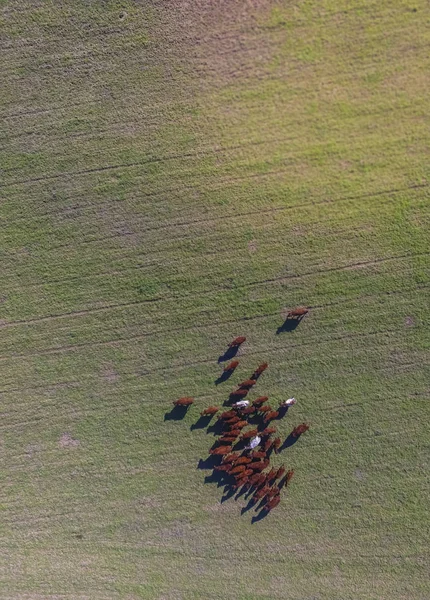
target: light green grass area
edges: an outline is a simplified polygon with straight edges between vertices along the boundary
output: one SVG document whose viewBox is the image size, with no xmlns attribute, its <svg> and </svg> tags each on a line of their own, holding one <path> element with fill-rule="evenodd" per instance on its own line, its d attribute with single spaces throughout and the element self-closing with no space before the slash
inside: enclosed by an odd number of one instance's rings
<svg viewBox="0 0 430 600">
<path fill-rule="evenodd" d="M 428 79 L 429 7 L 425 1 L 351 1 L 175 2 L 14 0 L 0 2 L 2 40 L 0 160 L 1 176 L 0 366 L 1 374 L 0 597 L 5 600 L 429 600 L 428 572 L 429 228 Z M 189 430 L 204 407 L 219 403 L 265 359 L 271 364 L 252 394 L 269 395 L 273 405 L 293 395 L 299 400 L 278 426 L 283 439 L 299 422 L 308 421 L 312 429 L 273 461 L 296 471 L 280 505 L 265 519 L 252 524 L 252 510 L 241 516 L 244 498 L 220 503 L 223 490 L 203 481 L 208 472 L 196 468 L 214 440 L 204 429 Z M 228 382 L 214 386 L 222 368 L 216 361 L 232 337 L 246 335 L 238 370 Z M 277 334 L 288 307 L 311 306 L 311 312 L 294 331 Z M 197 399 L 183 420 L 163 420 L 174 399 L 187 394 Z"/>
</svg>

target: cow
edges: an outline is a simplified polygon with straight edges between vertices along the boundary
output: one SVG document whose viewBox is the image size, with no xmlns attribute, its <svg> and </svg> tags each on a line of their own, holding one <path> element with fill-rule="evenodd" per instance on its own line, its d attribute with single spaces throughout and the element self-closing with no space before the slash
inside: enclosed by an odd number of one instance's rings
<svg viewBox="0 0 430 600">
<path fill-rule="evenodd" d="M 244 476 L 236 480 L 236 482 L 232 487 L 232 489 L 236 491 L 237 490 L 241 487 L 248 484 L 249 482 L 249 481 L 248 477 Z"/>
<path fill-rule="evenodd" d="M 265 476 L 261 473 L 260 472 L 254 473 L 254 472 L 252 469 L 248 469 L 251 470 L 254 474 L 250 477 L 249 482 L 250 480 L 251 485 L 258 485 L 260 482 L 265 481 Z"/>
<path fill-rule="evenodd" d="M 248 450 L 251 449 L 251 450 L 258 446 L 261 442 L 261 437 L 257 435 L 253 438 L 251 440 L 248 446 L 246 446 L 247 451 Z"/>
<path fill-rule="evenodd" d="M 237 360 L 233 360 L 235 361 L 231 361 L 224 369 L 224 372 L 228 372 L 233 371 L 236 369 L 239 364 L 239 361 Z"/>
<path fill-rule="evenodd" d="M 241 434 L 241 439 L 249 439 L 257 436 L 258 435 L 258 431 L 257 429 L 253 429 Z"/>
<path fill-rule="evenodd" d="M 246 470 L 247 470 L 245 465 L 237 465 L 239 466 L 235 466 L 230 470 L 230 474 L 233 475 L 244 472 Z"/>
<path fill-rule="evenodd" d="M 202 411 L 200 414 L 202 416 L 211 416 L 215 414 L 219 411 L 219 408 L 214 406 L 210 406 Z"/>
<path fill-rule="evenodd" d="M 246 337 L 242 336 L 240 336 L 236 338 L 227 346 L 230 348 L 234 348 L 238 347 L 246 341 Z"/>
<path fill-rule="evenodd" d="M 286 481 L 285 485 L 289 483 L 293 476 L 295 472 L 294 469 L 290 470 L 289 470 L 286 475 Z"/>
<path fill-rule="evenodd" d="M 259 407 L 263 404 L 268 400 L 268 397 L 267 397 L 261 396 L 263 397 L 259 397 L 253 401 L 253 406 L 258 407 Z"/>
<path fill-rule="evenodd" d="M 220 446 L 216 448 L 211 448 L 209 451 L 210 454 L 219 455 L 229 454 L 231 452 L 232 448 L 231 444 L 227 446 Z"/>
<path fill-rule="evenodd" d="M 282 467 L 279 467 L 276 473 L 276 475 L 275 479 L 280 479 L 284 474 L 286 470 L 284 466 L 280 466 Z"/>
<path fill-rule="evenodd" d="M 279 415 L 279 411 L 265 411 L 266 413 L 264 417 L 264 421 L 267 423 L 272 420 L 276 419 Z M 262 408 L 264 408 L 263 406 Z"/>
<path fill-rule="evenodd" d="M 255 472 L 251 469 L 246 469 L 243 473 L 244 476 L 249 477 L 253 475 L 254 473 Z"/>
<path fill-rule="evenodd" d="M 262 499 L 267 493 L 269 489 L 269 486 L 266 485 L 262 487 L 255 492 L 255 497 L 258 499 Z"/>
<path fill-rule="evenodd" d="M 250 403 L 249 400 L 241 400 L 243 401 L 239 401 L 234 404 L 233 403 L 233 408 L 238 409 L 244 409 L 248 407 Z"/>
<path fill-rule="evenodd" d="M 218 442 L 222 444 L 230 443 L 230 444 L 236 441 L 237 440 L 237 436 L 236 435 L 232 436 L 226 435 L 219 438 Z"/>
<path fill-rule="evenodd" d="M 258 368 L 254 371 L 253 378 L 253 380 L 255 376 L 260 376 L 268 367 L 268 363 L 261 363 Z"/>
<path fill-rule="evenodd" d="M 234 453 L 230 453 L 232 454 L 228 454 L 223 457 L 223 463 L 232 463 L 236 461 L 239 457 L 239 455 Z"/>
<path fill-rule="evenodd" d="M 241 420 L 239 416 L 236 413 L 236 415 L 232 417 L 227 419 L 223 419 L 224 423 L 224 427 L 232 427 L 238 422 Z"/>
<path fill-rule="evenodd" d="M 241 388 L 248 388 L 252 387 L 257 383 L 256 380 L 252 379 L 249 379 L 244 381 L 238 386 Z"/>
<path fill-rule="evenodd" d="M 304 423 L 303 423 L 299 425 L 291 432 L 291 436 L 297 438 L 308 430 L 310 426 L 308 424 Z"/>
<path fill-rule="evenodd" d="M 279 449 L 281 445 L 281 439 L 282 438 L 278 437 L 273 440 L 273 448 L 275 451 L 275 453 L 278 453 Z"/>
<path fill-rule="evenodd" d="M 273 467 L 268 473 L 267 476 L 267 481 L 268 483 L 275 480 L 277 471 L 277 469 Z"/>
<path fill-rule="evenodd" d="M 225 430 L 223 434 L 223 436 L 228 436 L 237 438 L 240 435 L 241 431 L 240 429 L 232 429 L 230 430 Z"/>
<path fill-rule="evenodd" d="M 249 456 L 253 459 L 265 459 L 266 457 L 266 452 L 262 451 L 255 451 Z"/>
<path fill-rule="evenodd" d="M 298 307 L 288 312 L 286 319 L 292 319 L 301 320 L 309 311 L 309 309 L 304 307 Z"/>
<path fill-rule="evenodd" d="M 264 443 L 262 446 L 264 451 L 267 453 L 271 450 L 274 444 L 274 440 L 268 438 Z"/>
<path fill-rule="evenodd" d="M 235 428 L 239 429 L 243 429 L 248 423 L 248 422 L 244 420 L 235 423 Z"/>
<path fill-rule="evenodd" d="M 219 414 L 218 419 L 223 420 L 228 420 L 232 418 L 235 418 L 237 415 L 235 410 L 224 411 L 220 416 Z"/>
<path fill-rule="evenodd" d="M 263 405 L 265 406 L 260 406 L 258 410 L 263 413 L 272 411 L 272 408 L 268 405 Z"/>
<path fill-rule="evenodd" d="M 269 436 L 277 431 L 276 427 L 272 426 L 268 427 L 267 427 L 262 431 L 261 431 L 260 435 L 264 437 L 265 436 Z"/>
<path fill-rule="evenodd" d="M 255 471 L 263 471 L 268 465 L 270 460 L 266 459 L 262 461 L 253 461 L 250 463 L 248 463 L 248 467 L 254 470 Z"/>
<path fill-rule="evenodd" d="M 252 459 L 246 456 L 241 456 L 235 461 L 235 465 L 246 464 L 251 462 L 252 460 Z"/>
<path fill-rule="evenodd" d="M 241 414 L 244 415 L 248 415 L 252 414 L 256 412 L 256 407 L 252 406 L 246 408 L 241 410 Z"/>
<path fill-rule="evenodd" d="M 232 468 L 232 464 L 228 463 L 224 464 L 214 466 L 214 470 L 218 471 L 222 471 L 229 472 Z"/>
<path fill-rule="evenodd" d="M 280 407 L 289 407 L 297 403 L 296 399 L 293 397 L 291 398 L 290 398 L 281 402 Z"/>
<path fill-rule="evenodd" d="M 182 397 L 172 403 L 176 406 L 188 406 L 192 404 L 193 404 L 194 400 L 193 398 L 189 397 Z"/>
<path fill-rule="evenodd" d="M 277 506 L 280 502 L 280 495 L 276 495 L 267 503 L 266 508 L 266 510 L 270 511 Z"/>
</svg>

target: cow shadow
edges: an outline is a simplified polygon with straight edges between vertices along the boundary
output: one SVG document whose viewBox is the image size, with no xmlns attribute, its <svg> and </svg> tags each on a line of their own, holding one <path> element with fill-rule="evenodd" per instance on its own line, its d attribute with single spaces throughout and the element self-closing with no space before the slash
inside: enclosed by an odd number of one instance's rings
<svg viewBox="0 0 430 600">
<path fill-rule="evenodd" d="M 228 380 L 232 375 L 234 371 L 234 369 L 232 369 L 228 371 L 223 371 L 223 373 L 214 381 L 215 385 L 218 385 Z"/>
<path fill-rule="evenodd" d="M 290 332 L 295 330 L 303 319 L 303 317 L 299 318 L 287 318 L 281 326 L 277 329 L 276 334 L 278 335 L 284 332 Z"/>
<path fill-rule="evenodd" d="M 278 451 L 279 452 L 283 451 L 283 450 L 288 448 L 294 445 L 298 440 L 300 436 L 294 437 L 291 432 L 281 446 Z"/>
<path fill-rule="evenodd" d="M 203 415 L 205 416 L 200 416 L 200 418 L 195 422 L 197 423 L 192 424 L 190 428 L 191 431 L 198 429 L 202 429 L 206 428 L 209 424 L 212 418 L 212 415 Z"/>
<path fill-rule="evenodd" d="M 223 355 L 219 356 L 218 361 L 218 363 L 224 362 L 230 360 L 236 356 L 238 352 L 239 348 L 239 346 L 233 346 L 235 347 L 230 347 L 225 351 Z"/>
<path fill-rule="evenodd" d="M 286 416 L 290 407 L 288 406 L 280 406 L 277 410 L 279 413 L 278 418 L 277 416 L 275 420 L 279 420 Z"/>
<path fill-rule="evenodd" d="M 187 412 L 188 408 L 187 406 L 174 406 L 174 408 L 170 411 L 165 413 L 164 417 L 164 421 L 173 420 L 182 420 L 185 416 Z"/>
<path fill-rule="evenodd" d="M 224 431 L 224 422 L 220 419 L 221 420 L 216 420 L 212 425 L 208 426 L 207 430 L 207 434 L 212 433 L 215 435 L 221 435 Z"/>
<path fill-rule="evenodd" d="M 201 470 L 213 470 L 215 466 L 221 464 L 222 457 L 217 455 L 210 455 L 205 459 L 200 459 L 198 463 L 197 468 Z"/>
<path fill-rule="evenodd" d="M 251 523 L 252 524 L 253 524 L 260 521 L 266 517 L 267 517 L 270 512 L 267 508 L 262 508 L 258 514 L 252 518 Z"/>
<path fill-rule="evenodd" d="M 255 509 L 258 503 L 258 500 L 252 495 L 248 502 L 246 506 L 241 509 L 241 515 L 245 514 L 247 512 L 252 509 Z"/>
</svg>

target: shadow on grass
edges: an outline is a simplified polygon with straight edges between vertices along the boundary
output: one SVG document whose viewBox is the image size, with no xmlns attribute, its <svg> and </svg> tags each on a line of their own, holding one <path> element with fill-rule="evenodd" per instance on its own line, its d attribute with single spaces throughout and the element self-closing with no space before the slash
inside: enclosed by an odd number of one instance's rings
<svg viewBox="0 0 430 600">
<path fill-rule="evenodd" d="M 232 369 L 228 371 L 223 371 L 223 373 L 214 381 L 215 385 L 218 385 L 226 381 L 231 377 L 234 372 L 234 369 Z"/>
<path fill-rule="evenodd" d="M 221 420 L 216 420 L 214 423 L 207 428 L 207 434 L 212 433 L 215 435 L 221 435 L 224 431 L 224 422 Z"/>
<path fill-rule="evenodd" d="M 230 360 L 236 356 L 238 352 L 239 348 L 239 346 L 234 346 L 236 347 L 227 348 L 227 349 L 223 355 L 219 356 L 218 361 L 218 363 L 224 362 Z"/>
<path fill-rule="evenodd" d="M 221 463 L 222 457 L 218 455 L 211 455 L 204 459 L 200 459 L 198 463 L 197 468 L 203 470 L 213 470 L 214 466 L 218 465 Z"/>
<path fill-rule="evenodd" d="M 287 318 L 281 326 L 277 329 L 276 334 L 278 335 L 281 333 L 286 332 L 290 332 L 295 330 L 303 319 L 303 316 L 299 318 L 292 318 L 294 317 Z"/>
<path fill-rule="evenodd" d="M 251 523 L 252 524 L 253 524 L 260 521 L 266 517 L 267 517 L 270 512 L 270 511 L 265 508 L 262 508 L 258 514 L 252 518 Z"/>
<path fill-rule="evenodd" d="M 184 418 L 187 412 L 188 407 L 186 406 L 174 406 L 172 410 L 169 412 L 165 413 L 164 417 L 164 421 L 173 420 L 180 420 Z"/>
<path fill-rule="evenodd" d="M 280 452 L 287 448 L 288 448 L 295 444 L 298 440 L 300 436 L 294 437 L 291 432 L 287 438 L 286 438 L 284 442 L 279 449 L 278 453 L 279 452 Z"/>
<path fill-rule="evenodd" d="M 199 416 L 201 417 L 195 422 L 197 423 L 192 424 L 190 428 L 191 431 L 198 429 L 202 429 L 206 428 L 209 424 L 212 418 L 212 415 L 207 415 L 203 416 Z"/>
</svg>

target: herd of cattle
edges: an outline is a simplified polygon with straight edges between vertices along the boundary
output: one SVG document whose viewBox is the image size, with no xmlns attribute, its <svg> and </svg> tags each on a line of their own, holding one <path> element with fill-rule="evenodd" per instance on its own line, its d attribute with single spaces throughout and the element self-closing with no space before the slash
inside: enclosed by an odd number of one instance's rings
<svg viewBox="0 0 430 600">
<path fill-rule="evenodd" d="M 279 504 L 281 491 L 289 482 L 293 476 L 294 470 L 286 470 L 284 466 L 277 468 L 270 466 L 270 459 L 272 452 L 279 453 L 288 439 L 293 442 L 310 428 L 306 422 L 296 426 L 283 443 L 272 421 L 283 417 L 291 406 L 296 403 L 295 397 L 284 401 L 275 409 L 268 405 L 268 396 L 261 396 L 252 401 L 245 398 L 256 384 L 258 379 L 268 367 L 268 363 L 261 363 L 249 379 L 242 382 L 230 396 L 227 404 L 231 407 L 218 416 L 217 430 L 219 437 L 209 451 L 213 461 L 212 467 L 224 484 L 234 492 L 242 488 L 250 497 L 250 506 L 257 506 L 264 513 L 268 513 Z M 222 409 L 216 406 L 210 406 L 199 413 L 201 417 L 210 419 Z M 188 407 L 194 402 L 193 398 L 183 397 L 173 402 L 175 406 Z M 231 375 L 239 365 L 239 360 L 233 360 L 224 368 L 224 374 Z M 246 341 L 246 337 L 238 337 L 229 344 L 230 349 L 237 349 Z M 290 318 L 302 317 L 308 309 L 297 309 L 289 314 Z"/>
</svg>

